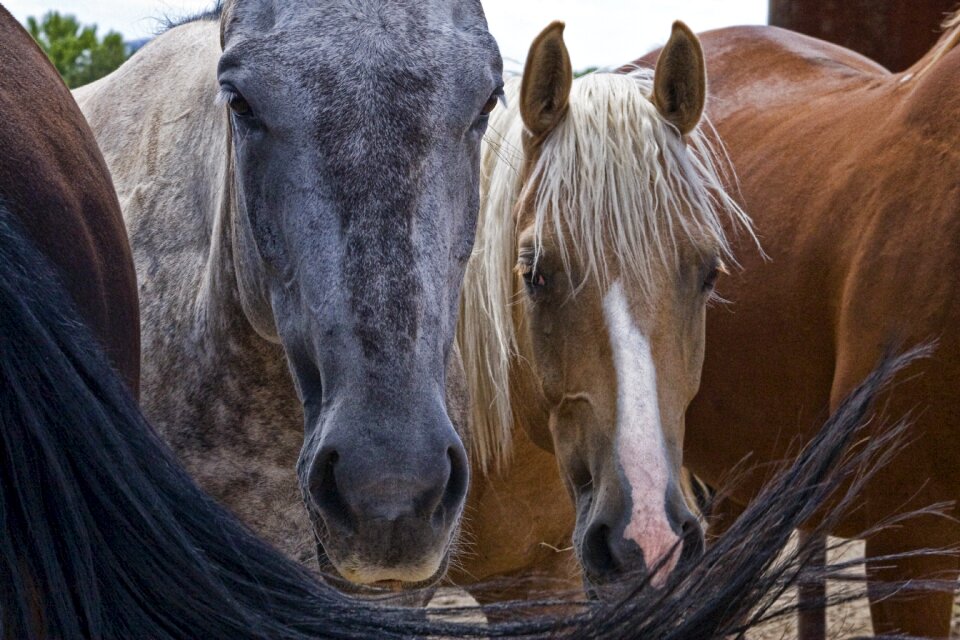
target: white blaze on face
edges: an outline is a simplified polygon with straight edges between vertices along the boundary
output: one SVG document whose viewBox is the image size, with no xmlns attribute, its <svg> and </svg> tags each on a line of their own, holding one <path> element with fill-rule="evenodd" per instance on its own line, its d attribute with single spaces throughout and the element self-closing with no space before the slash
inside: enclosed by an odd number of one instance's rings
<svg viewBox="0 0 960 640">
<path fill-rule="evenodd" d="M 617 379 L 617 423 L 616 448 L 619 461 L 629 483 L 632 505 L 629 521 L 624 532 L 624 537 L 635 542 L 642 549 L 647 568 L 652 570 L 674 547 L 679 539 L 670 526 L 665 507 L 669 473 L 658 404 L 656 370 L 648 338 L 638 329 L 631 316 L 621 282 L 617 280 L 604 297 L 604 314 L 611 344 Z M 674 553 L 652 580 L 654 586 L 661 587 L 675 566 L 678 554 Z"/>
</svg>

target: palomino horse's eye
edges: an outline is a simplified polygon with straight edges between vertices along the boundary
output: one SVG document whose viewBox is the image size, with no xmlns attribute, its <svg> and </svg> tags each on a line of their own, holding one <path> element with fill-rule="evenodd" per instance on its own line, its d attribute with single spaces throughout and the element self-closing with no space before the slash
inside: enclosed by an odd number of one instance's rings
<svg viewBox="0 0 960 640">
<path fill-rule="evenodd" d="M 536 271 L 532 265 L 525 265 L 523 268 L 522 275 L 527 289 L 530 294 L 534 294 L 543 289 L 546 285 L 546 280 L 542 273 Z"/>
<path fill-rule="evenodd" d="M 714 289 L 721 273 L 727 273 L 726 269 L 723 263 L 718 260 L 712 266 L 707 273 L 703 281 L 702 290 L 705 292 L 709 292 Z"/>
<path fill-rule="evenodd" d="M 704 280 L 703 285 L 703 290 L 706 291 L 712 290 L 714 288 L 719 277 L 719 268 L 714 266 L 708 273 Z"/>
</svg>

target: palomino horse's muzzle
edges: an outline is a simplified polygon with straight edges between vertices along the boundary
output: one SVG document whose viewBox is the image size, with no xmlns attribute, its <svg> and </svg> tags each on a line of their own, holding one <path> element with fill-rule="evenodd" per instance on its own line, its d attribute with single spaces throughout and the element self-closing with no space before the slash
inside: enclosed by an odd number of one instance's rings
<svg viewBox="0 0 960 640">
<path fill-rule="evenodd" d="M 578 524 L 575 542 L 588 590 L 594 595 L 602 597 L 605 586 L 622 581 L 627 575 L 635 579 L 648 580 L 655 588 L 663 587 L 673 573 L 681 572 L 704 553 L 704 538 L 702 526 L 697 518 L 687 507 L 678 490 L 672 484 L 665 499 L 665 514 L 670 528 L 677 537 L 672 543 L 661 549 L 646 548 L 627 535 L 629 508 L 621 490 L 600 490 L 600 494 L 605 494 L 587 517 L 583 527 Z"/>
</svg>

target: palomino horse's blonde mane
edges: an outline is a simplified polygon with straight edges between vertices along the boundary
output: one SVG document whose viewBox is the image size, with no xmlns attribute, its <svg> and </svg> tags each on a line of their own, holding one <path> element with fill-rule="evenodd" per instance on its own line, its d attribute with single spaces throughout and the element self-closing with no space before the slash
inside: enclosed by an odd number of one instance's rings
<svg viewBox="0 0 960 640">
<path fill-rule="evenodd" d="M 584 277 L 608 282 L 606 253 L 615 251 L 620 275 L 639 289 L 678 259 L 679 240 L 688 240 L 698 247 L 709 246 L 733 262 L 721 222 L 725 216 L 752 235 L 750 219 L 724 190 L 723 160 L 699 128 L 682 139 L 651 102 L 654 72 L 640 68 L 629 74 L 592 74 L 574 81 L 568 114 L 543 144 L 542 152 L 526 184 L 537 186 L 536 194 L 527 194 L 521 182 L 523 124 L 518 109 L 519 78 L 507 85 L 509 108 L 493 112 L 484 146 L 481 171 L 481 205 L 475 249 L 466 273 L 458 339 L 463 354 L 473 406 L 472 447 L 476 464 L 485 472 L 503 467 L 511 453 L 514 418 L 509 389 L 510 364 L 515 358 L 531 358 L 519 348 L 511 307 L 516 304 L 516 205 L 527 196 L 533 196 L 537 239 L 549 232 L 560 241 L 568 232 L 577 255 L 560 255 L 567 266 L 575 259 Z M 559 241 L 558 245 L 565 253 L 567 243 Z"/>
</svg>

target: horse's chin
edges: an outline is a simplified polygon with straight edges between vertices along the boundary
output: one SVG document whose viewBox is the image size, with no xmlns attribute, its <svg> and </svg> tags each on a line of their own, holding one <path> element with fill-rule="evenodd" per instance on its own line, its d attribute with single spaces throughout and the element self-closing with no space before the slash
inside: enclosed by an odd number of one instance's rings
<svg viewBox="0 0 960 640">
<path fill-rule="evenodd" d="M 623 573 L 616 576 L 602 580 L 594 580 L 584 577 L 583 583 L 584 587 L 584 592 L 588 600 L 592 602 L 615 603 L 638 596 L 645 597 L 655 597 L 663 592 L 673 582 L 670 578 L 664 588 L 655 587 L 644 575 Z"/>
<path fill-rule="evenodd" d="M 397 606 L 425 606 L 432 597 L 438 583 L 446 573 L 449 565 L 449 553 L 445 554 L 434 574 L 425 580 L 414 581 L 394 580 L 385 580 L 369 583 L 359 583 L 347 579 L 338 572 L 324 550 L 322 544 L 317 542 L 317 558 L 323 580 L 343 593 L 359 599 L 381 601 L 385 604 Z"/>
<path fill-rule="evenodd" d="M 584 592 L 588 600 L 592 602 L 609 602 L 617 600 L 622 590 L 616 588 L 616 583 L 606 582 L 599 583 L 584 579 Z"/>
</svg>

